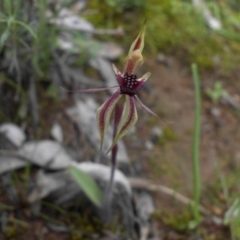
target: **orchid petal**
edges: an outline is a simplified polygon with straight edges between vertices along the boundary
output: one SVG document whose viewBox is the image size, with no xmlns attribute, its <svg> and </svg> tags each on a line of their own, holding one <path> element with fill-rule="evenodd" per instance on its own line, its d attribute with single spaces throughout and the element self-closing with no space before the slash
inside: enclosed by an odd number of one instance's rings
<svg viewBox="0 0 240 240">
<path fill-rule="evenodd" d="M 105 101 L 103 105 L 98 108 L 97 111 L 96 118 L 101 140 L 101 147 L 102 149 L 103 140 L 110 122 L 111 116 L 116 105 L 119 101 L 123 95 L 121 95 L 119 91 L 116 91 L 109 99 Z"/>
<path fill-rule="evenodd" d="M 121 73 L 113 63 L 112 66 L 115 73 L 115 75 L 123 75 Z"/>
<path fill-rule="evenodd" d="M 114 86 L 112 87 L 103 88 L 89 89 L 84 89 L 74 90 L 70 90 L 62 88 L 64 91 L 69 92 L 75 92 L 86 93 L 90 93 L 103 91 L 108 90 L 110 89 L 120 87 L 118 86 Z"/>
<path fill-rule="evenodd" d="M 149 72 L 145 73 L 142 77 L 138 79 L 138 81 L 142 81 L 146 82 L 151 75 L 151 74 L 152 73 Z"/>
<path fill-rule="evenodd" d="M 145 105 L 144 105 L 138 97 L 136 94 L 134 97 L 146 111 L 151 114 L 155 116 L 164 122 L 167 123 L 165 120 L 160 117 Z"/>
<path fill-rule="evenodd" d="M 124 82 L 124 78 L 121 73 L 116 67 L 113 63 L 112 66 L 116 76 L 118 84 L 121 86 L 122 86 Z"/>
<path fill-rule="evenodd" d="M 136 92 L 140 91 L 139 90 L 145 83 L 151 75 L 151 74 L 152 73 L 148 72 L 141 77 L 142 78 L 137 79 L 137 83 L 134 87 L 134 91 Z"/>
<path fill-rule="evenodd" d="M 108 152 L 112 150 L 112 149 L 119 140 L 120 139 L 134 126 L 138 118 L 135 102 L 134 98 L 127 95 L 125 95 L 126 101 L 125 99 L 125 103 L 124 112 L 119 124 L 118 130 L 112 145 L 108 151 Z"/>
<path fill-rule="evenodd" d="M 137 70 L 143 63 L 143 57 L 140 50 L 138 49 L 134 51 L 129 54 L 125 61 L 124 68 L 124 72 L 130 73 L 131 74 Z"/>
</svg>

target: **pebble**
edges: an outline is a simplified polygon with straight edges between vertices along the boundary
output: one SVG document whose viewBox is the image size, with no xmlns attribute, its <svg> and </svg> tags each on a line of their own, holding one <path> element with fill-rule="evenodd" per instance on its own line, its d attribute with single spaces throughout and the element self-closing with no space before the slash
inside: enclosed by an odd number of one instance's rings
<svg viewBox="0 0 240 240">
<path fill-rule="evenodd" d="M 220 109 L 216 107 L 212 107 L 210 110 L 210 112 L 214 117 L 219 118 L 221 115 L 222 114 Z"/>
<path fill-rule="evenodd" d="M 145 144 L 146 150 L 150 150 L 149 151 L 153 149 L 154 146 L 152 142 L 148 140 L 148 142 L 147 140 Z"/>
<path fill-rule="evenodd" d="M 63 141 L 63 137 L 64 139 L 63 135 L 63 131 L 61 125 L 59 123 L 55 122 L 52 127 L 51 130 L 51 134 L 52 138 L 60 143 L 64 142 Z"/>
<path fill-rule="evenodd" d="M 5 134 L 5 135 L 9 141 L 13 143 L 16 147 L 21 147 L 21 145 L 25 142 L 26 138 L 26 136 L 23 130 L 18 126 L 12 123 L 5 123 L 0 126 L 0 132 Z"/>
<path fill-rule="evenodd" d="M 171 66 L 172 68 L 174 64 L 172 60 L 168 57 L 162 53 L 159 53 L 157 56 L 157 61 L 161 63 L 170 68 Z"/>
</svg>

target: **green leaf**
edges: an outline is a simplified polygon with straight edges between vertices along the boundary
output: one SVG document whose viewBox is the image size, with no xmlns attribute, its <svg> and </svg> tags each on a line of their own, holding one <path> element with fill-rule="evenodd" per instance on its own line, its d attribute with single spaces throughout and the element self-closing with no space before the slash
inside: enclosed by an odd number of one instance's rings
<svg viewBox="0 0 240 240">
<path fill-rule="evenodd" d="M 191 220 L 190 222 L 189 220 L 188 227 L 191 231 L 192 230 L 196 228 L 199 224 L 199 222 L 195 220 Z"/>
<path fill-rule="evenodd" d="M 0 51 L 1 51 L 6 41 L 9 36 L 9 32 L 7 28 L 2 34 L 0 37 Z"/>
<path fill-rule="evenodd" d="M 29 26 L 23 22 L 19 21 L 13 21 L 16 23 L 20 25 L 26 29 L 36 40 L 37 38 L 37 36 L 30 26 Z"/>
<path fill-rule="evenodd" d="M 58 99 L 58 88 L 55 84 L 51 84 L 47 89 L 47 95 L 52 98 L 56 100 Z"/>
<path fill-rule="evenodd" d="M 3 3 L 5 10 L 9 13 L 7 14 L 11 15 L 12 9 L 12 2 L 10 1 L 4 1 Z"/>
<path fill-rule="evenodd" d="M 16 22 L 15 21 L 14 17 L 12 16 L 11 16 L 7 19 L 7 23 L 9 30 L 11 27 L 12 23 Z"/>
<path fill-rule="evenodd" d="M 77 168 L 73 166 L 70 166 L 69 169 L 70 173 L 75 181 L 76 181 L 83 191 L 87 196 L 95 205 L 100 206 L 102 205 L 103 198 L 103 194 L 93 179 L 87 174 Z"/>
</svg>

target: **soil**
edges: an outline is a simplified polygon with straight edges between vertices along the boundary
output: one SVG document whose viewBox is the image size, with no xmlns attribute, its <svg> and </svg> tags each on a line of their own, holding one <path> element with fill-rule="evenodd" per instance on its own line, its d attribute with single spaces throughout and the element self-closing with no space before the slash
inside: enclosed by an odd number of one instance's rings
<svg viewBox="0 0 240 240">
<path fill-rule="evenodd" d="M 139 118 L 134 134 L 126 136 L 124 140 L 132 163 L 140 166 L 139 176 L 149 179 L 154 183 L 170 187 L 188 197 L 193 198 L 192 146 L 194 125 L 195 97 L 193 80 L 189 66 L 182 66 L 180 62 L 170 57 L 173 66 L 167 66 L 158 62 L 154 59 L 147 60 L 142 69 L 152 73 L 146 87 L 140 93 L 139 97 L 145 105 L 162 117 L 168 124 L 152 116 L 139 106 L 138 112 Z M 211 100 L 205 93 L 206 89 L 213 86 L 216 80 L 221 81 L 225 90 L 239 102 L 240 96 L 238 91 L 240 72 L 235 72 L 229 80 L 217 75 L 216 71 L 203 74 L 200 70 L 202 101 L 201 128 L 200 160 L 202 185 L 201 190 L 201 203 L 214 215 L 222 217 L 229 205 L 229 199 L 233 199 L 238 190 L 238 171 L 240 163 L 240 151 L 239 147 L 240 137 L 239 112 L 223 101 L 213 105 Z M 22 209 L 25 215 L 17 215 L 17 211 L 12 212 L 13 217 L 18 218 L 30 225 L 27 230 L 10 235 L 4 239 L 42 239 L 47 240 L 66 239 L 76 239 L 67 234 L 53 232 L 46 227 L 43 219 L 36 217 L 32 217 L 27 206 Z M 69 125 L 64 110 L 66 106 L 71 106 L 72 102 L 69 95 L 69 99 L 62 103 L 51 104 L 41 112 L 46 116 L 41 122 L 45 126 L 51 126 L 54 120 L 58 119 L 64 130 L 65 140 L 78 147 L 74 142 L 78 140 L 73 137 L 74 128 Z M 174 224 L 165 221 L 159 216 L 156 221 L 158 228 L 165 232 L 165 239 L 196 239 L 194 231 L 180 231 L 174 228 Z M 185 206 L 170 197 L 163 194 L 154 194 L 154 201 L 159 212 L 167 211 L 174 216 L 180 213 Z M 205 218 L 200 228 L 209 239 L 230 239 L 229 228 L 213 224 L 210 220 Z M 157 126 L 164 132 L 163 136 L 153 138 L 152 129 Z M 223 181 L 225 181 L 230 196 L 227 200 L 223 190 Z M 1 188 L 1 203 L 8 204 L 8 200 Z M 89 158 L 87 151 L 83 151 L 83 156 Z M 87 143 L 83 146 L 86 148 Z"/>
</svg>

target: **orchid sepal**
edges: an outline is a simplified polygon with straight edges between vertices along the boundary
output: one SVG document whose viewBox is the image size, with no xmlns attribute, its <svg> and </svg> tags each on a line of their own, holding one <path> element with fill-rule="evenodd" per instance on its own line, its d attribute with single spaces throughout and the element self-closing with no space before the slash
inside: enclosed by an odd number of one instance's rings
<svg viewBox="0 0 240 240">
<path fill-rule="evenodd" d="M 134 51 L 138 49 L 138 51 L 139 49 L 141 53 L 144 47 L 145 29 L 146 31 L 146 22 L 145 20 L 144 24 L 137 37 L 132 44 L 129 51 L 129 55 Z"/>
<path fill-rule="evenodd" d="M 134 98 L 127 95 L 125 95 L 125 102 L 124 106 L 123 115 L 121 119 L 117 128 L 117 132 L 112 144 L 107 153 L 111 151 L 116 144 L 126 133 L 130 131 L 137 121 L 138 117 Z"/>
<path fill-rule="evenodd" d="M 118 90 L 97 109 L 96 119 L 97 121 L 97 125 L 99 130 L 100 136 L 100 149 L 102 149 L 103 141 L 106 134 L 106 132 L 110 122 L 112 114 L 114 110 L 116 105 L 122 97 L 119 90 Z"/>
<path fill-rule="evenodd" d="M 63 88 L 62 89 L 67 92 L 71 92 L 75 93 L 73 92 L 80 93 L 88 93 L 99 92 L 108 90 L 120 87 L 118 86 L 112 86 L 114 87 L 99 88 L 84 89 L 72 90 L 67 89 Z"/>
<path fill-rule="evenodd" d="M 127 57 L 125 61 L 124 68 L 124 72 L 132 73 L 136 71 L 143 63 L 143 60 L 142 51 L 144 47 L 144 41 L 146 25 L 146 20 L 141 30 L 137 37 L 132 44 L 129 50 L 128 56 Z"/>
<path fill-rule="evenodd" d="M 140 81 L 144 81 L 144 84 L 146 82 L 151 75 L 150 71 L 149 73 L 148 71 L 147 73 L 145 73 L 142 77 L 137 80 Z"/>
<path fill-rule="evenodd" d="M 142 102 L 138 97 L 136 94 L 134 97 L 140 104 L 144 109 L 145 110 L 149 113 L 156 117 L 162 121 L 167 124 L 171 123 L 172 122 L 168 122 L 163 119 L 150 109 L 144 104 Z"/>
</svg>

